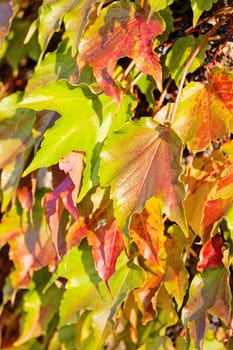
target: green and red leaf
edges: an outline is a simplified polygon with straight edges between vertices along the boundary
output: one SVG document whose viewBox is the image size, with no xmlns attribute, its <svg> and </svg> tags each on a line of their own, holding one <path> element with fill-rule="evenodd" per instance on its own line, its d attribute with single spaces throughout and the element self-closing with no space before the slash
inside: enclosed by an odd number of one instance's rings
<svg viewBox="0 0 233 350">
<path fill-rule="evenodd" d="M 160 88 L 161 87 L 162 77 L 162 72 L 158 56 L 153 50 L 153 38 L 162 33 L 164 29 L 164 23 L 161 17 L 154 14 L 148 18 L 149 13 L 142 13 L 138 11 L 133 3 L 125 2 L 120 2 L 108 6 L 102 9 L 94 24 L 88 28 L 82 37 L 79 49 L 78 62 L 81 70 L 85 62 L 92 66 L 97 81 L 99 85 L 104 91 L 106 95 L 113 97 L 115 101 L 119 102 L 120 98 L 120 88 L 115 84 L 113 76 L 114 69 L 118 60 L 123 57 L 128 57 L 133 59 L 138 69 L 147 74 L 151 75 L 155 80 Z"/>
<path fill-rule="evenodd" d="M 144 206 L 147 200 L 154 196 L 159 198 L 162 202 L 164 212 L 172 220 L 176 221 L 186 233 L 186 225 L 183 210 L 182 202 L 184 198 L 184 190 L 183 185 L 179 178 L 182 173 L 182 168 L 180 164 L 181 146 L 181 141 L 173 131 L 167 127 L 163 127 L 154 122 L 150 119 L 145 118 L 137 122 L 128 123 L 124 127 L 112 134 L 105 144 L 101 154 L 100 173 L 100 183 L 104 186 L 111 186 L 111 197 L 114 203 L 114 214 L 121 228 L 123 227 L 131 214 L 141 210 Z"/>
</svg>

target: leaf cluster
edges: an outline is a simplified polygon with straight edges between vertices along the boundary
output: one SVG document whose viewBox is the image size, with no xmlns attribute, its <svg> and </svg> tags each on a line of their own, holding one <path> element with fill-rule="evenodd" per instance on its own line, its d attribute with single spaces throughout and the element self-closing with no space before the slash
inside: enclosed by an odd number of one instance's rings
<svg viewBox="0 0 233 350">
<path fill-rule="evenodd" d="M 231 296 L 233 236 L 233 52 L 232 1 L 160 0 L 111 1 L 79 0 L 40 1 L 20 0 L 1 0 L 0 5 L 0 197 L 1 206 L 0 241 L 0 267 L 3 272 L 1 280 L 0 345 L 1 349 L 67 349 L 108 349 L 172 349 L 226 349 L 232 347 L 232 300 Z"/>
</svg>

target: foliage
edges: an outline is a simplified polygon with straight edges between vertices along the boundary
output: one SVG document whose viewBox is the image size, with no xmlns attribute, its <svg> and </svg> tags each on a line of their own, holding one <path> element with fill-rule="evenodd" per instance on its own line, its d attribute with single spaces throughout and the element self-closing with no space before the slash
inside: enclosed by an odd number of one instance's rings
<svg viewBox="0 0 233 350">
<path fill-rule="evenodd" d="M 232 21 L 233 11 L 229 1 L 171 0 L 100 1 L 88 0 L 56 1 L 0 0 L 0 140 L 1 194 L 0 255 L 1 271 L 0 348 L 5 349 L 67 349 L 140 349 L 224 349 L 233 345 L 231 304 L 233 233 L 233 126 Z"/>
</svg>

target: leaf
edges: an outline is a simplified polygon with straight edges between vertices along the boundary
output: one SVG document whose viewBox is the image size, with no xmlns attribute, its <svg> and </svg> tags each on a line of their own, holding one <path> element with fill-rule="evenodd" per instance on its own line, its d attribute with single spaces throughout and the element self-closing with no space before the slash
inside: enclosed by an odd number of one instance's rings
<svg viewBox="0 0 233 350">
<path fill-rule="evenodd" d="M 207 84 L 191 82 L 183 90 L 182 96 L 179 102 L 177 112 L 172 127 L 193 152 L 200 151 L 211 145 L 211 141 L 217 140 L 223 136 L 225 132 L 233 131 L 232 111 L 233 107 L 232 103 L 233 93 L 233 75 L 220 68 L 215 68 L 211 70 Z"/>
<path fill-rule="evenodd" d="M 185 237 L 180 229 L 175 225 L 169 227 L 168 232 L 168 236 L 166 240 L 164 245 L 166 250 L 167 257 L 166 270 L 163 279 L 164 285 L 169 294 L 175 298 L 179 310 L 181 308 L 186 291 L 188 287 L 188 282 L 189 274 L 185 267 L 184 262 L 184 251 L 186 243 Z"/>
<path fill-rule="evenodd" d="M 69 155 L 61 159 L 59 163 L 59 168 L 65 172 L 65 176 L 61 183 L 51 192 L 46 193 L 43 199 L 43 205 L 45 209 L 47 219 L 51 233 L 54 244 L 59 256 L 58 243 L 58 236 L 59 224 L 64 207 L 77 221 L 79 219 L 79 215 L 76 206 L 76 202 L 78 193 L 80 189 L 81 182 L 83 169 L 83 155 L 72 151 Z"/>
<path fill-rule="evenodd" d="M 175 81 L 177 86 L 179 86 L 180 81 L 182 77 L 185 65 L 191 57 L 196 48 L 199 46 L 204 39 L 204 36 L 201 35 L 197 38 L 191 35 L 187 35 L 187 36 L 177 39 L 169 52 L 168 52 L 165 63 L 171 73 L 172 79 L 176 80 Z M 193 72 L 203 64 L 205 58 L 205 54 L 208 44 L 208 42 L 201 50 L 192 63 L 191 67 L 189 68 L 188 73 Z"/>
<path fill-rule="evenodd" d="M 5 56 L 7 60 L 15 71 L 19 68 L 20 61 L 24 58 L 29 57 L 35 61 L 38 59 L 40 53 L 40 49 L 39 45 L 37 41 L 37 37 L 36 33 L 32 36 L 30 40 L 27 44 L 24 42 L 31 23 L 27 19 L 22 20 L 22 19 L 15 17 L 11 29 L 12 34 L 7 38 L 7 48 Z"/>
<path fill-rule="evenodd" d="M 92 247 L 92 253 L 94 260 L 96 269 L 100 277 L 107 283 L 109 279 L 115 272 L 115 266 L 117 259 L 123 250 L 124 248 L 124 243 L 121 230 L 119 228 L 116 221 L 113 216 L 112 203 L 109 199 L 105 199 L 101 204 L 100 208 L 94 214 L 88 225 L 89 230 L 87 236 L 88 242 Z"/>
<path fill-rule="evenodd" d="M 149 3 L 151 8 L 151 12 L 157 12 L 167 7 L 173 3 L 175 1 L 173 0 L 149 0 Z"/>
<path fill-rule="evenodd" d="M 26 288 L 31 279 L 30 275 L 32 271 L 51 264 L 55 263 L 57 258 L 55 249 L 51 239 L 51 236 L 48 230 L 43 210 L 40 203 L 43 191 L 36 192 L 36 200 L 31 213 L 31 219 L 25 212 L 22 218 L 13 211 L 12 212 L 12 217 L 6 217 L 1 225 L 1 229 L 4 234 L 4 244 L 6 239 L 8 236 L 8 242 L 10 246 L 10 258 L 14 263 L 15 269 L 11 274 L 11 280 L 14 287 L 22 288 Z"/>
<path fill-rule="evenodd" d="M 218 234 L 213 237 L 212 237 L 206 242 L 201 251 L 199 261 L 197 265 L 197 270 L 202 271 L 207 268 L 218 268 L 223 266 L 223 261 L 222 263 L 223 255 L 223 238 L 219 235 Z"/>
<path fill-rule="evenodd" d="M 112 99 L 105 96 L 99 96 L 92 94 L 89 88 L 83 84 L 74 88 L 65 81 L 59 81 L 57 82 L 52 82 L 43 87 L 39 87 L 19 104 L 37 110 L 48 109 L 55 110 L 61 114 L 61 118 L 57 120 L 54 126 L 46 131 L 40 148 L 29 167 L 25 170 L 24 175 L 25 175 L 38 168 L 50 166 L 59 162 L 60 159 L 68 154 L 72 151 L 80 151 L 86 153 L 85 161 L 86 167 L 84 172 L 84 176 L 82 188 L 81 199 L 92 186 L 95 179 L 92 179 L 91 173 L 93 162 L 93 153 L 97 142 L 102 142 L 114 118 L 116 111 L 116 106 Z M 108 127 L 104 130 L 106 121 Z"/>
<path fill-rule="evenodd" d="M 114 100 L 119 103 L 120 99 L 120 92 L 119 88 L 114 82 L 113 75 L 115 66 L 118 59 L 126 56 L 133 59 L 138 69 L 147 74 L 151 75 L 156 81 L 158 86 L 161 87 L 161 68 L 158 59 L 158 55 L 152 51 L 152 39 L 163 32 L 164 28 L 164 24 L 161 18 L 157 15 L 153 15 L 148 20 L 148 14 L 138 12 L 134 4 L 125 2 L 120 2 L 108 6 L 102 9 L 94 24 L 87 29 L 82 38 L 79 49 L 78 63 L 81 70 L 86 62 L 92 66 L 94 74 L 99 85 L 104 91 L 106 95 L 113 97 Z"/>
<path fill-rule="evenodd" d="M 191 337 L 194 339 L 196 348 L 200 349 L 200 343 L 204 337 L 206 325 L 206 313 L 208 312 L 222 319 L 225 324 L 228 324 L 230 317 L 230 312 L 231 294 L 229 284 L 229 271 L 224 267 L 217 268 L 208 268 L 204 270 L 202 274 L 195 275 L 190 288 L 188 301 L 182 311 L 182 319 L 189 324 L 191 321 Z"/>
<path fill-rule="evenodd" d="M 32 76 L 29 80 L 25 92 L 25 96 L 27 96 L 39 87 L 44 86 L 50 82 L 63 79 L 67 79 L 68 81 L 77 75 L 77 68 L 75 60 L 71 56 L 71 49 L 69 45 L 69 41 L 67 40 L 62 41 L 55 52 L 50 52 L 46 54 L 44 59 L 40 63 L 38 63 Z"/>
<path fill-rule="evenodd" d="M 162 268 L 159 261 L 159 256 L 164 249 L 164 244 L 165 238 L 163 235 L 164 227 L 162 217 L 162 210 L 160 200 L 154 197 L 147 201 L 146 206 L 140 214 L 133 214 L 131 222 L 129 232 L 129 234 L 132 239 L 137 245 L 139 252 L 144 258 L 148 260 L 153 264 L 155 264 L 158 268 Z"/>
<path fill-rule="evenodd" d="M 201 223 L 201 232 L 204 238 L 204 242 L 208 238 L 213 229 L 217 226 L 219 222 L 223 217 L 232 203 L 233 189 L 233 174 L 231 173 L 224 177 L 217 182 L 217 188 L 213 196 L 215 198 L 207 200 L 204 207 L 204 211 Z"/>
<path fill-rule="evenodd" d="M 67 279 L 66 290 L 60 308 L 60 318 L 59 327 L 73 323 L 77 320 L 79 311 L 86 309 L 92 311 L 93 326 L 98 335 L 98 344 L 102 343 L 105 339 L 104 332 L 107 332 L 109 322 L 111 322 L 118 308 L 131 289 L 139 287 L 144 281 L 144 274 L 142 270 L 134 264 L 130 264 L 125 254 L 122 253 L 117 263 L 116 273 L 110 278 L 109 283 L 112 294 L 112 298 L 104 282 L 100 280 L 94 266 L 90 248 L 83 242 L 78 249 L 74 248 L 64 256 L 62 261 L 59 265 L 56 274 L 52 278 L 51 283 L 60 276 Z M 95 350 L 100 348 L 96 345 Z"/>
<path fill-rule="evenodd" d="M 64 19 L 65 24 L 66 32 L 71 41 L 72 45 L 72 56 L 73 56 L 77 53 L 82 35 L 86 25 L 88 21 L 88 17 L 90 13 L 92 4 L 94 4 L 96 0 L 77 0 L 73 2 L 73 5 L 69 12 L 66 12 Z"/>
<path fill-rule="evenodd" d="M 106 141 L 101 154 L 100 172 L 99 173 L 101 186 L 111 186 L 111 197 L 114 203 L 114 213 L 120 227 L 124 227 L 125 224 L 130 215 L 144 207 L 146 201 L 154 196 L 158 197 L 162 202 L 164 206 L 164 211 L 168 217 L 177 222 L 185 232 L 186 228 L 182 205 L 182 201 L 184 197 L 184 191 L 182 183 L 179 180 L 182 170 L 180 163 L 181 142 L 170 128 L 159 126 L 149 118 L 145 118 L 137 122 L 128 123 L 118 131 L 114 132 Z"/>
<path fill-rule="evenodd" d="M 16 114 L 10 118 L 7 118 L 1 121 L 0 130 L 0 169 L 10 164 L 21 154 L 29 147 L 34 143 L 32 134 L 32 130 L 35 120 L 35 113 L 32 111 L 21 109 L 22 110 L 17 110 Z"/>
<path fill-rule="evenodd" d="M 8 34 L 10 29 L 11 22 L 13 14 L 13 10 L 12 3 L 11 4 L 10 0 L 1 0 L 0 3 L 0 48 L 1 50 L 2 43 L 5 38 Z"/>
<path fill-rule="evenodd" d="M 23 312 L 24 310 L 23 322 L 21 328 L 20 336 L 13 345 L 18 347 L 26 342 L 30 339 L 46 334 L 49 324 L 52 320 L 54 316 L 57 312 L 62 295 L 63 291 L 59 289 L 54 285 L 52 286 L 42 294 L 40 291 L 43 287 L 47 277 L 45 272 L 48 272 L 43 270 L 39 272 L 44 281 L 39 280 L 39 285 L 34 283 L 34 280 L 29 286 L 29 290 L 25 294 L 23 300 Z"/>
<path fill-rule="evenodd" d="M 196 25 L 198 21 L 198 20 L 203 12 L 206 11 L 210 10 L 212 8 L 213 4 L 217 2 L 219 0 L 208 0 L 204 1 L 200 0 L 191 0 L 191 5 L 193 13 L 193 26 L 197 26 Z"/>
<path fill-rule="evenodd" d="M 61 25 L 64 18 L 66 30 L 68 35 L 72 41 L 72 55 L 74 56 L 77 51 L 80 38 L 82 34 L 84 28 L 87 22 L 87 18 L 94 0 L 62 0 L 56 1 L 44 0 L 41 9 L 39 20 L 39 41 L 42 51 L 45 52 L 50 39 L 55 31 L 59 31 Z"/>
</svg>

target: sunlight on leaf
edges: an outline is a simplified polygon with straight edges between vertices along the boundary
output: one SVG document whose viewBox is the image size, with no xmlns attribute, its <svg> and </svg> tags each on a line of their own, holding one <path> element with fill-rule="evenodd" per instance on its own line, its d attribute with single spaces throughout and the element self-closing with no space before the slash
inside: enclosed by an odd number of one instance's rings
<svg viewBox="0 0 233 350">
<path fill-rule="evenodd" d="M 186 233 L 186 225 L 183 212 L 182 201 L 184 198 L 184 193 L 183 184 L 178 180 L 182 172 L 182 168 L 180 164 L 181 143 L 178 137 L 168 128 L 159 126 L 147 117 L 139 121 L 128 123 L 118 131 L 112 134 L 110 138 L 106 141 L 101 155 L 100 172 L 100 183 L 104 186 L 111 186 L 111 196 L 114 202 L 114 212 L 120 227 L 124 227 L 127 220 L 132 213 L 141 210 L 144 206 L 146 201 L 152 197 L 156 196 L 161 199 L 164 206 L 164 211 L 170 218 L 178 223 Z"/>
<path fill-rule="evenodd" d="M 180 100 L 178 106 L 177 112 L 173 124 L 173 128 L 193 152 L 200 151 L 211 145 L 211 141 L 217 140 L 223 136 L 225 132 L 233 131 L 233 123 L 232 114 L 233 106 L 232 102 L 233 98 L 233 74 L 225 71 L 219 68 L 216 68 L 211 71 L 206 84 L 193 82 L 189 83 L 184 89 Z"/>
<path fill-rule="evenodd" d="M 92 26 L 89 27 L 83 36 L 80 45 L 80 49 L 78 57 L 78 63 L 81 70 L 86 62 L 92 66 L 97 82 L 104 91 L 106 95 L 111 96 L 119 103 L 120 97 L 120 91 L 118 86 L 114 83 L 113 74 L 118 59 L 126 56 L 133 59 L 138 69 L 152 76 L 160 88 L 162 76 L 161 67 L 158 60 L 158 55 L 152 51 L 153 42 L 152 41 L 154 37 L 162 33 L 164 29 L 164 24 L 162 18 L 157 15 L 152 15 L 148 21 L 148 14 L 137 12 L 134 4 L 127 2 L 120 2 L 108 6 L 101 10 L 100 14 Z"/>
</svg>

